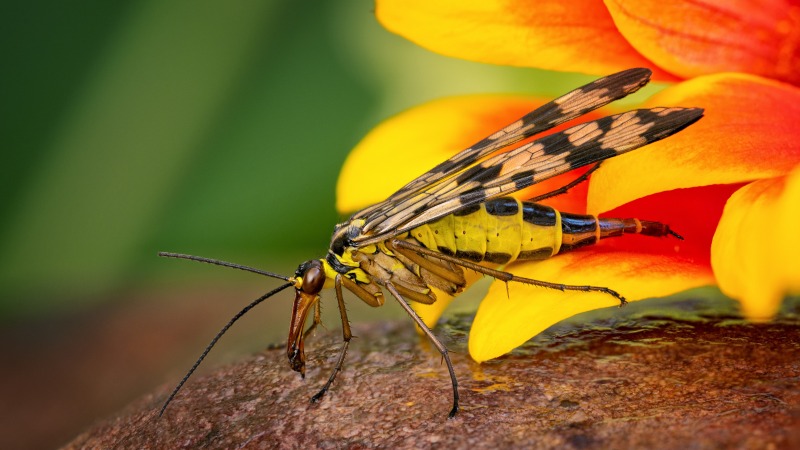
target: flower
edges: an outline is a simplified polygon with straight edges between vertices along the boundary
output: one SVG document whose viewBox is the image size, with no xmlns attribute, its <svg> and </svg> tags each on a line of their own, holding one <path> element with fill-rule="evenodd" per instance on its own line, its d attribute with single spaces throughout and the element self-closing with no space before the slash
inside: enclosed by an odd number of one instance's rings
<svg viewBox="0 0 800 450">
<path fill-rule="evenodd" d="M 703 106 L 705 118 L 675 136 L 605 162 L 590 180 L 552 203 L 561 210 L 664 221 L 685 236 L 685 242 L 636 236 L 611 240 L 541 262 L 516 262 L 508 269 L 520 276 L 568 284 L 608 285 L 632 300 L 668 295 L 696 286 L 717 283 L 724 293 L 741 301 L 743 312 L 753 320 L 772 317 L 785 293 L 800 291 L 800 270 L 791 258 L 800 253 L 800 238 L 793 229 L 800 218 L 800 89 L 788 83 L 800 83 L 800 27 L 793 26 L 800 16 L 798 8 L 777 2 L 770 5 L 737 3 L 735 8 L 708 2 L 595 1 L 522 3 L 517 1 L 436 2 L 379 0 L 376 11 L 383 26 L 437 52 L 480 61 L 602 74 L 635 66 L 653 66 L 655 77 L 662 80 L 692 79 L 673 85 L 647 101 L 644 106 Z M 339 209 L 348 212 L 382 199 L 416 175 L 512 121 L 542 102 L 519 97 L 474 96 L 441 100 L 417 107 L 383 123 L 367 136 L 348 157 L 338 186 Z M 478 362 L 500 356 L 556 322 L 583 311 L 614 305 L 616 301 L 602 294 L 564 293 L 512 283 L 495 282 L 480 305 L 470 335 L 470 353 Z M 370 168 L 383 165 L 397 155 L 405 156 L 395 167 L 398 180 L 390 180 Z M 431 307 L 418 308 L 428 324 L 435 322 L 447 302 L 441 300 Z M 570 181 L 564 177 L 551 183 Z"/>
<path fill-rule="evenodd" d="M 430 50 L 450 56 L 488 63 L 598 74 L 606 74 L 633 67 L 653 67 L 656 79 L 666 81 L 722 72 L 743 72 L 796 84 L 800 82 L 800 5 L 784 0 L 748 1 L 700 0 L 696 1 L 678 0 L 667 2 L 652 0 L 575 0 L 571 1 L 541 0 L 534 3 L 521 0 L 443 0 L 432 2 L 421 0 L 377 0 L 376 15 L 383 26 Z"/>
</svg>

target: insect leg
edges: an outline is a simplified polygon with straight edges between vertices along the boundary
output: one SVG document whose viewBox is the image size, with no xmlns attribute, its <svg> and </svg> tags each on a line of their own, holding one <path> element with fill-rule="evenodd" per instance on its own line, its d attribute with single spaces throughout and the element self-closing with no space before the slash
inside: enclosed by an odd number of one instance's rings
<svg viewBox="0 0 800 450">
<path fill-rule="evenodd" d="M 454 370 L 448 354 L 447 348 L 443 345 L 419 316 L 397 290 L 395 286 L 390 282 L 386 282 L 385 286 L 397 300 L 400 305 L 415 322 L 440 353 L 446 364 L 451 378 L 453 391 L 453 406 L 447 418 L 453 418 L 459 410 L 459 404 L 458 385 Z"/>
<path fill-rule="evenodd" d="M 460 270 L 452 270 L 452 266 L 449 268 L 427 259 L 415 252 L 407 249 L 400 249 L 391 246 L 391 243 L 387 243 L 387 247 L 391 250 L 407 258 L 413 263 L 439 277 L 458 286 L 464 286 L 466 283 L 463 274 Z"/>
<path fill-rule="evenodd" d="M 317 326 L 321 324 L 321 308 L 320 303 L 318 300 L 314 305 L 314 314 L 312 323 L 309 327 L 304 333 L 304 338 L 306 338 L 315 330 Z"/>
<path fill-rule="evenodd" d="M 517 276 L 511 273 L 485 267 L 473 262 L 464 260 L 437 252 L 415 244 L 410 242 L 397 239 L 392 239 L 392 245 L 413 250 L 419 253 L 431 256 L 442 260 L 451 262 L 458 265 L 492 277 L 505 282 L 512 281 L 542 287 L 565 291 L 601 292 L 612 296 L 620 301 L 620 306 L 627 304 L 627 300 L 617 292 L 607 287 L 582 285 L 569 285 L 549 282 L 522 277 Z"/>
<path fill-rule="evenodd" d="M 564 194 L 570 189 L 581 183 L 587 179 L 590 175 L 600 167 L 600 163 L 597 163 L 588 170 L 571 182 L 557 189 L 541 195 L 532 198 L 527 200 L 531 202 L 538 202 L 542 200 Z"/>
<path fill-rule="evenodd" d="M 352 335 L 347 315 L 342 293 L 342 275 L 340 274 L 335 277 L 335 290 L 342 323 L 343 339 L 343 344 L 335 366 L 327 381 L 320 391 L 311 398 L 312 403 L 318 402 L 325 394 L 329 389 L 333 382 L 337 374 L 341 371 L 346 354 Z"/>
</svg>

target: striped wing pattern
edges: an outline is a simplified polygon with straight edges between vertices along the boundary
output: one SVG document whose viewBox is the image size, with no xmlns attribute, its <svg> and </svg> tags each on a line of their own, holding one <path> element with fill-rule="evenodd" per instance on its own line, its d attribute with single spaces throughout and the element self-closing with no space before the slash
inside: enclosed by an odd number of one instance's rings
<svg viewBox="0 0 800 450">
<path fill-rule="evenodd" d="M 495 155 L 481 162 L 477 162 L 480 158 L 541 131 L 597 108 L 625 95 L 623 87 L 633 92 L 647 82 L 650 72 L 646 69 L 631 69 L 596 81 L 559 98 L 528 114 L 516 122 L 457 155 L 415 180 L 383 202 L 353 216 L 366 218 L 361 234 L 353 239 L 352 245 L 359 246 L 375 243 L 433 221 L 464 208 L 507 195 L 549 178 L 638 148 L 666 137 L 677 132 L 699 119 L 704 111 L 699 108 L 656 108 L 630 111 L 581 124 L 560 132 L 538 139 L 511 151 Z M 569 111 L 565 119 L 552 116 L 554 107 L 549 105 L 560 105 L 556 109 Z M 608 85 L 616 86 L 615 97 L 608 95 Z M 535 124 L 544 122 L 538 112 L 542 109 L 548 126 Z M 600 93 L 594 94 L 591 88 L 602 85 Z M 633 89 L 633 79 L 640 80 Z M 603 82 L 609 79 L 617 80 L 613 83 Z M 629 84 L 623 84 L 618 80 L 626 80 Z"/>
<path fill-rule="evenodd" d="M 519 119 L 450 158 L 407 184 L 384 201 L 362 210 L 352 217 L 356 219 L 365 218 L 368 224 L 377 225 L 380 221 L 381 215 L 385 217 L 394 204 L 413 195 L 420 190 L 452 176 L 470 166 L 483 157 L 508 146 L 552 128 L 624 97 L 638 90 L 649 82 L 651 70 L 643 68 L 633 68 L 597 80 L 574 90 L 536 109 Z"/>
</svg>

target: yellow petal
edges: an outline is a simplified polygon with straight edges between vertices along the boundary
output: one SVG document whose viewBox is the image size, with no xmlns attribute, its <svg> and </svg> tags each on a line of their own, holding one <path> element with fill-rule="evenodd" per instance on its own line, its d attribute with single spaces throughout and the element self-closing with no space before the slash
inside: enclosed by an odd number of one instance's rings
<svg viewBox="0 0 800 450">
<path fill-rule="evenodd" d="M 457 297 L 452 296 L 438 289 L 432 288 L 438 300 L 431 305 L 427 305 L 418 303 L 410 303 L 413 308 L 422 319 L 425 324 L 431 328 L 435 326 L 437 322 L 451 302 L 457 299 Z M 464 275 L 467 282 L 465 288 L 466 289 L 479 279 L 480 275 L 472 271 L 465 271 Z"/>
<path fill-rule="evenodd" d="M 425 48 L 448 56 L 496 64 L 588 73 L 605 74 L 632 67 L 653 67 L 652 63 L 637 52 L 618 31 L 606 7 L 598 0 L 574 0 L 567 2 L 556 0 L 540 0 L 534 3 L 521 0 L 377 0 L 376 5 L 376 16 L 383 26 Z M 654 79 L 675 80 L 673 76 L 654 68 Z"/>
<path fill-rule="evenodd" d="M 738 183 L 784 175 L 800 161 L 800 88 L 750 75 L 734 74 L 720 74 L 701 77 L 678 84 L 659 93 L 647 102 L 646 107 L 667 106 L 702 107 L 706 114 L 696 123 L 675 135 L 639 150 L 610 159 L 592 176 L 588 197 L 588 210 L 593 213 L 606 211 L 635 199 L 659 192 L 688 187 Z"/>
<path fill-rule="evenodd" d="M 749 184 L 732 195 L 727 203 L 712 243 L 712 266 L 720 287 L 725 294 L 740 301 L 743 313 L 749 318 L 756 320 L 767 320 L 775 314 L 786 294 L 800 292 L 800 264 L 797 259 L 800 254 L 800 236 L 798 232 L 800 221 L 800 165 L 790 175 L 757 181 Z"/>
<path fill-rule="evenodd" d="M 706 264 L 698 263 L 679 255 L 645 254 L 630 252 L 602 252 L 593 249 L 560 255 L 551 259 L 536 263 L 518 263 L 509 269 L 517 275 L 547 281 L 567 284 L 605 286 L 614 289 L 631 301 L 660 296 L 665 296 L 694 287 L 710 284 L 714 282 L 710 269 Z M 498 357 L 510 351 L 557 322 L 580 313 L 600 308 L 618 305 L 618 301 L 608 295 L 599 293 L 565 292 L 513 283 L 495 282 L 479 308 L 470 332 L 469 349 L 472 358 L 479 362 Z"/>
<path fill-rule="evenodd" d="M 545 102 L 519 96 L 487 95 L 475 95 L 441 99 L 418 106 L 386 120 L 371 131 L 349 154 L 340 174 L 337 186 L 337 210 L 343 214 L 350 213 L 383 200 L 410 181 L 445 160 L 529 112 Z"/>
</svg>

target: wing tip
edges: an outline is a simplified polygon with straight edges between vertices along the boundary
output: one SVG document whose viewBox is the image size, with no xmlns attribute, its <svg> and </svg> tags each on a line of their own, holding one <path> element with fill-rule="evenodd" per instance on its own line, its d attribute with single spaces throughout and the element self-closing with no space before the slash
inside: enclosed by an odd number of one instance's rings
<svg viewBox="0 0 800 450">
<path fill-rule="evenodd" d="M 684 108 L 684 116 L 683 123 L 677 126 L 671 134 L 675 134 L 688 127 L 700 120 L 704 115 L 704 108 L 696 107 L 691 107 L 687 108 Z"/>
<path fill-rule="evenodd" d="M 626 69 L 608 77 L 618 77 L 622 79 L 626 79 L 635 80 L 639 82 L 641 86 L 642 86 L 648 83 L 653 73 L 651 69 L 643 67 L 636 67 L 634 68 Z"/>
</svg>

